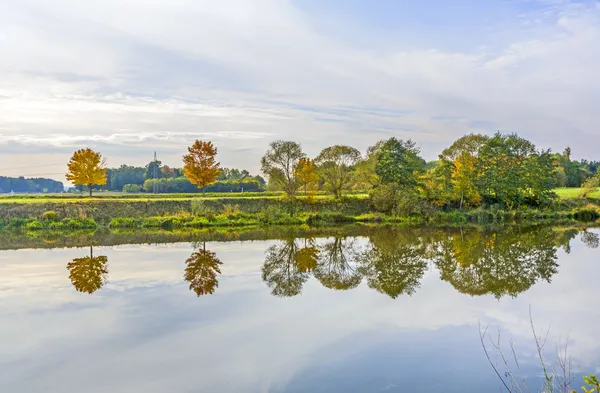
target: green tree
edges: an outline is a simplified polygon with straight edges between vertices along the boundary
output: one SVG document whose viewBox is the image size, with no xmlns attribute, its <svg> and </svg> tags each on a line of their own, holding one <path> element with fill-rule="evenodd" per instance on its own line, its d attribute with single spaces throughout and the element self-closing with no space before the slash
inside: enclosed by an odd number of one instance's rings
<svg viewBox="0 0 600 393">
<path fill-rule="evenodd" d="M 420 156 L 420 151 L 414 142 L 410 140 L 405 142 L 391 137 L 390 139 L 382 143 L 377 154 L 377 162 L 375 166 L 375 172 L 379 178 L 383 183 L 392 183 L 404 186 L 417 186 L 417 174 L 424 170 L 425 162 Z"/>
<path fill-rule="evenodd" d="M 293 198 L 295 197 L 297 190 L 300 186 L 300 182 L 296 176 L 295 170 L 298 164 L 299 160 L 306 156 L 302 151 L 300 144 L 292 141 L 275 141 L 270 144 L 270 148 L 261 159 L 261 171 L 269 177 L 269 182 L 274 184 L 286 193 L 288 197 Z"/>
<path fill-rule="evenodd" d="M 158 160 L 153 160 L 147 164 L 145 170 L 145 180 L 149 179 L 160 178 L 162 174 L 161 170 L 162 166 L 162 162 Z"/>
<path fill-rule="evenodd" d="M 480 134 L 468 134 L 458 139 L 450 146 L 442 151 L 439 157 L 439 164 L 425 178 L 429 181 L 424 185 L 427 195 L 427 199 L 435 205 L 444 206 L 457 201 L 461 208 L 467 196 L 469 204 L 476 205 L 479 203 L 480 197 L 477 187 L 477 174 L 475 170 L 478 158 L 479 150 L 490 138 Z"/>
<path fill-rule="evenodd" d="M 481 147 L 489 141 L 489 137 L 481 134 L 468 134 L 458 139 L 450 146 L 442 151 L 439 157 L 440 161 L 453 162 L 466 153 L 472 156 L 477 156 Z"/>
<path fill-rule="evenodd" d="M 554 196 L 552 190 L 555 181 L 554 164 L 549 151 L 537 151 L 532 143 L 514 134 L 504 135 L 498 133 L 480 148 L 476 167 L 478 187 L 480 194 L 488 199 L 505 205 L 511 208 L 521 205 L 528 199 L 541 203 L 547 201 Z"/>
<path fill-rule="evenodd" d="M 366 157 L 358 162 L 355 166 L 355 169 L 352 175 L 352 184 L 355 189 L 366 190 L 370 190 L 382 182 L 376 172 L 376 166 L 378 161 L 378 157 L 381 151 L 381 148 L 385 141 L 380 141 L 367 149 Z"/>
<path fill-rule="evenodd" d="M 351 174 L 355 165 L 360 161 L 361 155 L 359 151 L 353 147 L 342 145 L 336 145 L 322 150 L 315 160 L 319 168 L 319 172 L 325 181 L 325 187 L 339 200 L 342 196 L 342 191 L 348 188 L 351 178 Z"/>
</svg>

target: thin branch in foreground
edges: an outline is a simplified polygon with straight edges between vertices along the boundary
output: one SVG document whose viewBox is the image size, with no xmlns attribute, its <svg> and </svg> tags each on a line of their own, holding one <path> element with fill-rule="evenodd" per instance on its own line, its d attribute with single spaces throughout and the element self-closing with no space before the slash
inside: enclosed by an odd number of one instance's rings
<svg viewBox="0 0 600 393">
<path fill-rule="evenodd" d="M 487 348 L 485 344 L 484 339 L 486 337 L 488 328 L 487 326 L 482 332 L 481 326 L 481 322 L 478 323 L 479 329 L 480 341 L 483 349 L 485 353 L 487 359 L 489 363 L 495 372 L 498 377 L 502 382 L 504 386 L 509 393 L 512 393 L 513 391 L 508 385 L 504 379 L 499 372 L 497 368 L 490 358 Z"/>
</svg>

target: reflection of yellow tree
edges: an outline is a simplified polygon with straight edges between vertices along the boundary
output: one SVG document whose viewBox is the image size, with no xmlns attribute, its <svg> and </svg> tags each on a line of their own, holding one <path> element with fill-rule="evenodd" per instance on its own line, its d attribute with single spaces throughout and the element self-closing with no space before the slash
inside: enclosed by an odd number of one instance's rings
<svg viewBox="0 0 600 393">
<path fill-rule="evenodd" d="M 314 239 L 305 239 L 304 247 L 300 249 L 296 252 L 295 259 L 299 270 L 303 272 L 308 272 L 312 271 L 317 267 L 317 263 L 319 255 L 319 251 L 314 245 Z"/>
<path fill-rule="evenodd" d="M 194 251 L 186 261 L 186 266 L 184 276 L 185 281 L 189 282 L 189 288 L 195 292 L 198 296 L 210 294 L 213 294 L 218 285 L 217 275 L 222 273 L 219 266 L 223 263 L 217 258 L 216 253 L 206 250 L 204 243 L 202 250 Z"/>
<path fill-rule="evenodd" d="M 348 260 L 348 256 L 352 248 L 352 241 L 348 245 L 346 240 L 336 236 L 334 240 L 327 243 L 320 248 L 320 258 L 318 266 L 314 272 L 314 276 L 327 288 L 338 290 L 346 290 L 354 288 L 358 286 L 362 280 L 362 276 L 358 270 L 354 268 Z"/>
<path fill-rule="evenodd" d="M 90 294 L 98 290 L 106 283 L 108 273 L 107 260 L 106 256 L 93 257 L 93 249 L 90 245 L 90 255 L 82 258 L 76 258 L 71 262 L 67 264 L 67 268 L 69 271 L 69 277 L 73 285 L 77 291 Z"/>
<path fill-rule="evenodd" d="M 549 228 L 522 230 L 513 228 L 498 232 L 476 230 L 462 231 L 460 235 L 451 235 L 443 242 L 435 259 L 436 265 L 440 271 L 441 279 L 449 282 L 460 292 L 472 295 L 492 294 L 498 298 L 505 295 L 516 296 L 528 289 L 539 280 L 550 282 L 551 277 L 557 272 L 557 234 Z"/>
<path fill-rule="evenodd" d="M 426 257 L 429 252 L 427 245 L 419 236 L 412 236 L 410 232 L 402 231 L 381 230 L 371 235 L 371 244 L 361 257 L 361 271 L 367 279 L 368 286 L 395 299 L 402 294 L 412 295 L 420 285 L 420 280 L 424 274 L 427 267 Z"/>
<path fill-rule="evenodd" d="M 288 297 L 295 296 L 301 293 L 303 285 L 307 281 L 309 276 L 307 272 L 310 266 L 310 261 L 303 261 L 304 266 L 299 266 L 298 261 L 299 251 L 302 258 L 311 253 L 310 251 L 302 252 L 297 245 L 294 239 L 288 239 L 272 246 L 267 249 L 266 253 L 265 262 L 262 269 L 262 278 L 271 289 L 274 296 L 283 297 Z"/>
</svg>

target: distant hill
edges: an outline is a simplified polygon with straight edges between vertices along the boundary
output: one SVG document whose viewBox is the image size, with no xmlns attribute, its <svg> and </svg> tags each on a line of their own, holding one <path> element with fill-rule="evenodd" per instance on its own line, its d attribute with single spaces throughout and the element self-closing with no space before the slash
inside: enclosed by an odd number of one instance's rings
<svg viewBox="0 0 600 393">
<path fill-rule="evenodd" d="M 33 193 L 46 193 L 63 192 L 64 190 L 63 182 L 45 178 L 29 178 L 19 177 L 17 178 L 0 176 L 0 193 L 9 193 L 12 191 L 16 193 L 22 193 L 26 192 Z"/>
</svg>

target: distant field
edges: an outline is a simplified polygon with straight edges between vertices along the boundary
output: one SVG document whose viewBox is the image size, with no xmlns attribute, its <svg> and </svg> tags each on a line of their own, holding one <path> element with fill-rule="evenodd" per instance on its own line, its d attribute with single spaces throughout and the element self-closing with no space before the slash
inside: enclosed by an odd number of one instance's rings
<svg viewBox="0 0 600 393">
<path fill-rule="evenodd" d="M 90 198 L 85 194 L 74 194 L 70 193 L 56 194 L 22 194 L 11 196 L 7 194 L 0 194 L 0 203 L 33 203 L 56 202 L 62 203 L 79 202 L 90 202 L 103 200 L 141 202 L 149 200 L 158 201 L 180 200 L 201 199 L 237 199 L 241 198 L 248 199 L 271 199 L 281 198 L 284 194 L 280 192 L 216 193 L 208 193 L 203 197 L 200 193 L 190 194 L 147 194 L 141 193 L 137 194 L 129 193 L 103 192 L 97 192 Z M 333 199 L 332 195 L 324 193 L 320 193 L 314 197 L 321 200 Z M 358 198 L 368 197 L 366 193 L 353 193 L 352 196 Z M 301 192 L 298 198 L 303 198 Z"/>
<path fill-rule="evenodd" d="M 577 198 L 581 196 L 582 190 L 581 188 L 558 188 L 554 190 L 558 196 L 563 199 Z M 597 198 L 600 197 L 600 191 L 597 189 L 596 191 L 589 195 L 589 197 Z"/>
</svg>

